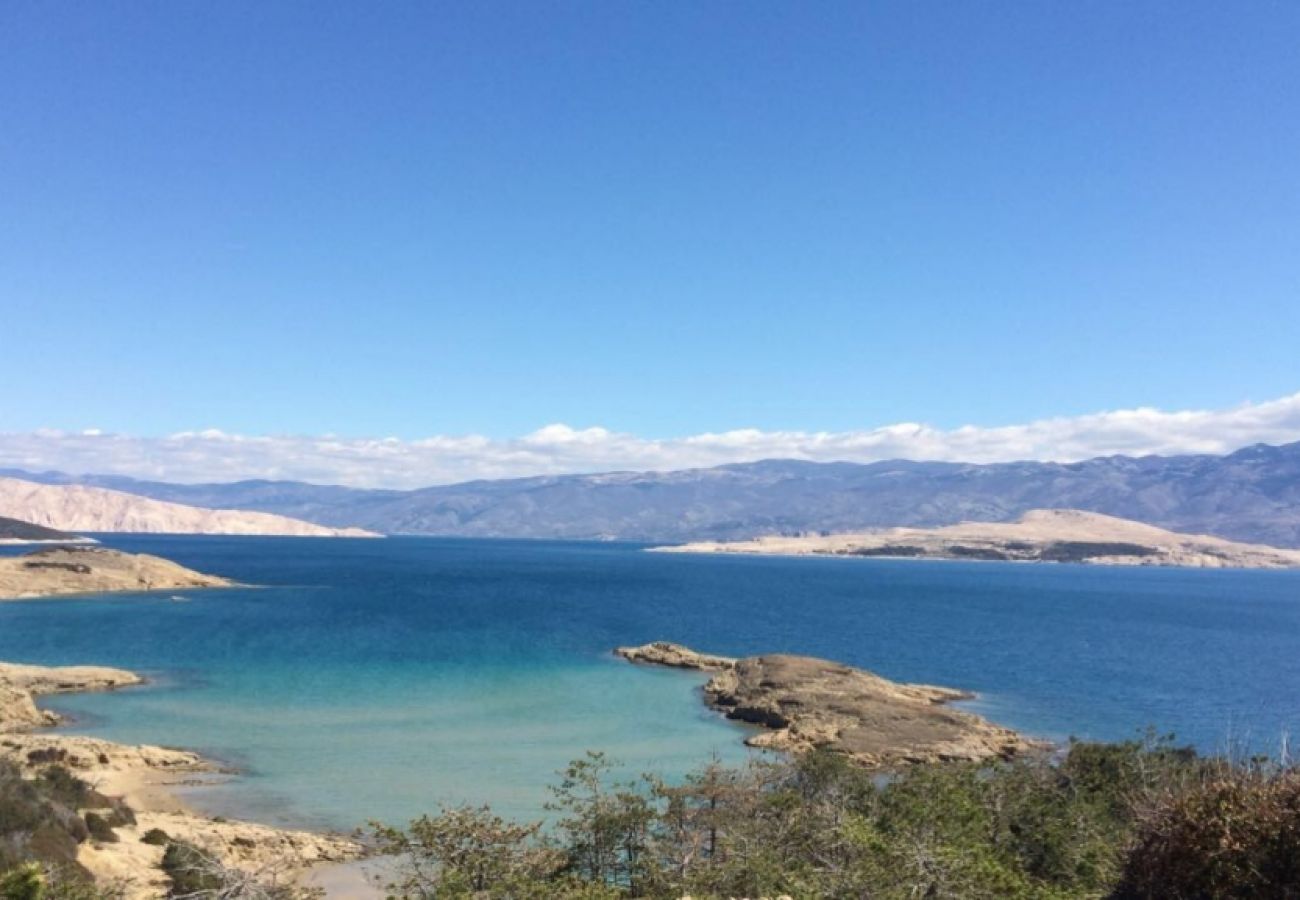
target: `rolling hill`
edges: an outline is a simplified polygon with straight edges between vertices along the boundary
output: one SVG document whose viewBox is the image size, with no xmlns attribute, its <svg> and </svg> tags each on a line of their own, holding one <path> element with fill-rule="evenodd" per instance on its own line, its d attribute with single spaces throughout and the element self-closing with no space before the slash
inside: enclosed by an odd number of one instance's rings
<svg viewBox="0 0 1300 900">
<path fill-rule="evenodd" d="M 51 485 L 0 477 L 0 514 L 50 529 L 75 531 L 198 534 L 249 534 L 303 536 L 366 536 L 370 534 L 357 529 L 338 529 L 264 512 L 201 508 L 157 500 L 113 490 L 81 485 Z"/>
</svg>

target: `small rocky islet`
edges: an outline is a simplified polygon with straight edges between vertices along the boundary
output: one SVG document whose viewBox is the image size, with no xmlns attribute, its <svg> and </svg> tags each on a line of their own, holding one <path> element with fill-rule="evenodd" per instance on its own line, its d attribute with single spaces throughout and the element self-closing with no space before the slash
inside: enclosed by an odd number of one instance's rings
<svg viewBox="0 0 1300 900">
<path fill-rule="evenodd" d="M 0 558 L 0 600 L 23 599 L 69 595 L 226 587 L 235 586 L 232 580 L 195 571 L 163 558 L 147 554 L 134 554 L 95 547 L 56 546 L 14 557 Z"/>
<path fill-rule="evenodd" d="M 910 764 L 954 760 L 974 761 L 1011 757 L 1046 746 L 973 714 L 949 706 L 954 701 L 972 699 L 973 693 L 944 687 L 894 682 L 864 670 L 824 659 L 786 654 L 769 654 L 738 659 L 697 652 L 680 644 L 663 641 L 615 649 L 615 655 L 632 662 L 716 673 L 702 688 L 706 703 L 730 719 L 760 726 L 765 730 L 746 739 L 748 746 L 798 754 L 818 749 L 840 754 L 856 764 L 875 769 L 887 769 Z"/>
</svg>

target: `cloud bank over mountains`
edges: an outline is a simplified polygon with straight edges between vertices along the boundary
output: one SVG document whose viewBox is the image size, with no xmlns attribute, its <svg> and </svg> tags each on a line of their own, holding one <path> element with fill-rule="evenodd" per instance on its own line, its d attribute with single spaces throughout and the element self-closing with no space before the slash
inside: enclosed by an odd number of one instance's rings
<svg viewBox="0 0 1300 900">
<path fill-rule="evenodd" d="M 0 468 L 122 475 L 175 482 L 230 481 L 252 478 L 287 479 L 365 487 L 410 488 L 478 479 L 623 470 L 673 470 L 771 458 L 863 462 L 896 458 L 981 463 L 1027 460 L 1068 462 L 1106 455 L 1225 453 L 1253 443 L 1283 443 L 1300 440 L 1300 392 L 1277 400 L 1217 410 L 1168 411 L 1140 408 L 1039 420 L 1020 425 L 942 429 L 916 423 L 902 423 L 858 431 L 830 432 L 737 430 L 664 439 L 648 438 L 597 427 L 578 429 L 556 423 L 515 439 L 492 439 L 481 436 L 436 436 L 418 440 L 346 438 L 331 436 L 244 436 L 211 429 L 149 438 L 91 430 L 76 432 L 53 430 L 0 434 Z"/>
</svg>

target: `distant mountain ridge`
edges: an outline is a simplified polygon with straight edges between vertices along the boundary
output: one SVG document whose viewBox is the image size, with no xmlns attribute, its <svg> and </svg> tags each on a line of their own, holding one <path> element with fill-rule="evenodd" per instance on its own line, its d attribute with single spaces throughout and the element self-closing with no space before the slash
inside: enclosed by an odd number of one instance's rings
<svg viewBox="0 0 1300 900">
<path fill-rule="evenodd" d="M 277 480 L 191 485 L 141 481 L 120 476 L 70 476 L 59 473 L 1 472 L 48 483 L 95 485 L 197 506 L 242 508 L 293 516 L 328 526 L 356 526 L 380 532 L 479 537 L 618 539 L 664 542 L 743 539 L 762 535 L 814 531 L 840 532 L 891 526 L 940 526 L 966 521 L 1010 521 L 1033 509 L 1078 509 L 1130 519 L 1185 533 L 1206 533 L 1234 540 L 1300 548 L 1300 444 L 1251 446 L 1226 455 L 1108 456 L 1075 463 L 1016 462 L 991 464 L 897 461 L 862 464 L 772 460 L 683 471 L 552 476 L 472 482 L 405 491 L 360 489 Z"/>
</svg>

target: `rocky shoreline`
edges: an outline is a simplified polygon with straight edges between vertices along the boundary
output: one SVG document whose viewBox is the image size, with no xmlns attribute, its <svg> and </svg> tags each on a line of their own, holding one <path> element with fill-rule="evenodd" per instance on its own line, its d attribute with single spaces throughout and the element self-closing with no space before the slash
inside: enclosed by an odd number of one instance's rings
<svg viewBox="0 0 1300 900">
<path fill-rule="evenodd" d="M 968 692 L 938 686 L 896 683 L 851 666 L 812 657 L 774 654 L 737 659 L 700 653 L 678 644 L 655 642 L 637 647 L 620 647 L 613 652 L 622 658 L 636 663 L 715 672 L 702 690 L 707 704 L 728 718 L 760 726 L 765 730 L 745 740 L 749 746 L 798 754 L 818 748 L 842 755 L 858 765 L 881 769 L 926 762 L 1007 758 L 1045 746 L 971 713 L 952 708 L 947 704 L 975 696 Z"/>
<path fill-rule="evenodd" d="M 94 787 L 95 793 L 124 802 L 133 812 L 134 821 L 115 826 L 116 841 L 88 839 L 78 848 L 77 860 L 99 883 L 121 887 L 125 900 L 153 900 L 167 896 L 171 881 L 161 868 L 164 846 L 141 839 L 150 832 L 161 831 L 171 840 L 191 843 L 223 866 L 250 873 L 272 871 L 294 877 L 314 864 L 355 860 L 363 854 L 357 842 L 340 836 L 282 829 L 202 815 L 187 807 L 173 791 L 228 770 L 190 751 L 146 745 L 124 745 L 88 737 L 35 731 L 59 723 L 59 716 L 36 706 L 35 698 L 46 694 L 106 690 L 142 684 L 143 678 L 125 670 L 84 666 L 56 668 L 0 663 L 0 758 L 18 766 L 26 777 L 35 777 L 51 767 L 60 766 Z"/>
</svg>

